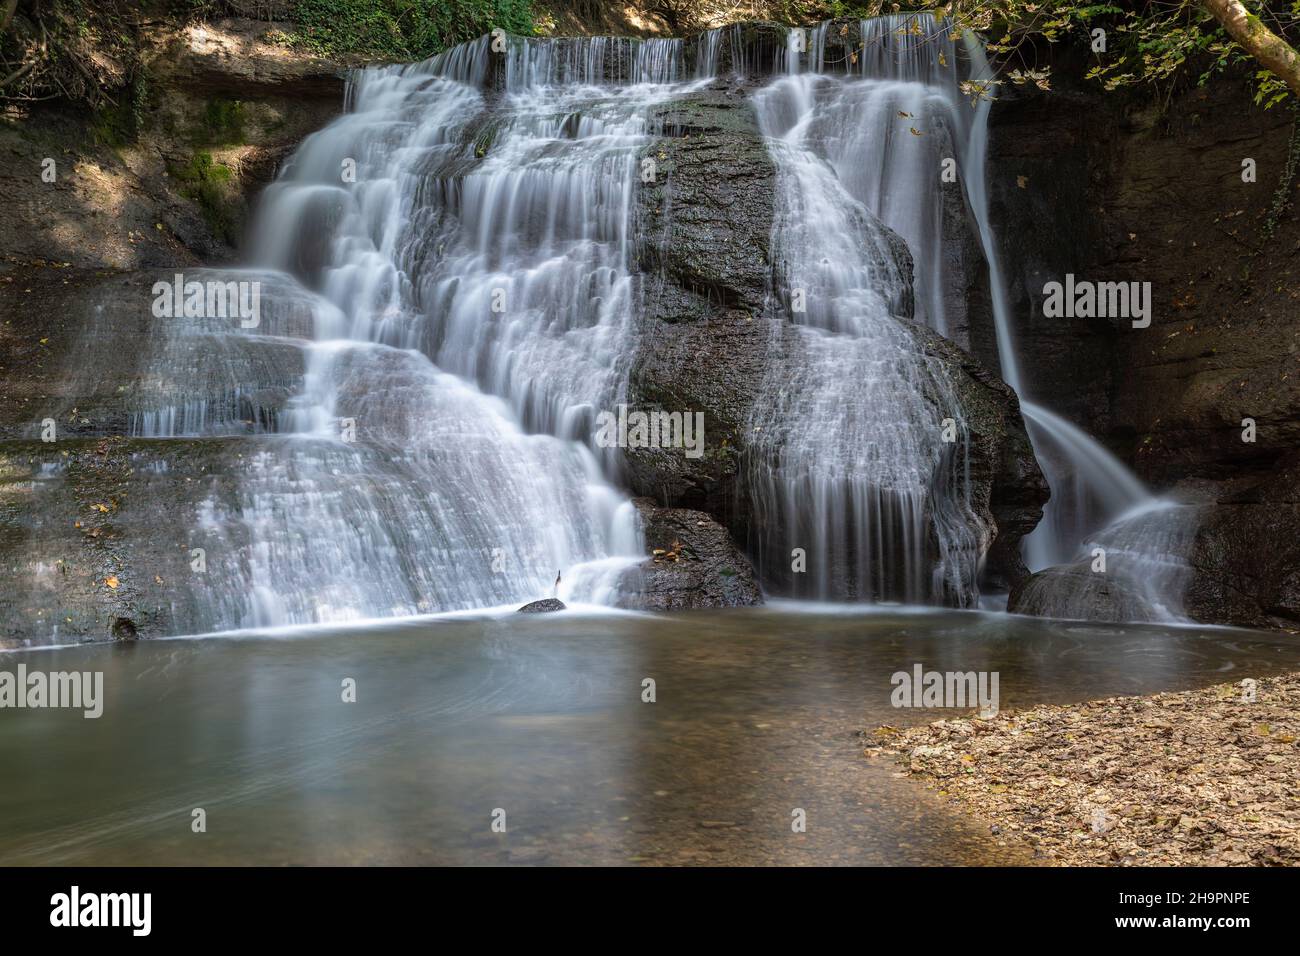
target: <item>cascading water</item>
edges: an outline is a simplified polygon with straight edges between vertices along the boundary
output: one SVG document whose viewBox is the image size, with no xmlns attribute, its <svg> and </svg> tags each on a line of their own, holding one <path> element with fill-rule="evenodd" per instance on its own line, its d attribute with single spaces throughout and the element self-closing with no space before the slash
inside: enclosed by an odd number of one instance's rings
<svg viewBox="0 0 1300 956">
<path fill-rule="evenodd" d="M 977 97 L 975 121 L 971 123 L 965 165 L 968 198 L 987 260 L 1002 377 L 1019 394 L 1028 432 L 1052 492 L 1040 526 L 1024 540 L 1025 561 L 1032 571 L 1072 560 L 1087 559 L 1095 546 L 1113 546 L 1121 560 L 1111 562 L 1107 571 L 1135 599 L 1126 615 L 1138 619 L 1183 621 L 1182 597 L 1190 578 L 1185 559 L 1196 527 L 1198 509 L 1156 498 L 1117 458 L 1077 426 L 1027 397 L 1027 389 L 1014 344 L 1008 298 L 988 212 L 986 159 L 988 141 L 987 118 L 994 89 L 992 72 L 979 39 L 967 33 L 964 45 L 973 81 L 989 95 Z M 1078 595 L 1064 597 L 1072 603 L 1071 613 L 1080 609 Z M 1058 605 L 1052 613 L 1068 614 Z"/>
<path fill-rule="evenodd" d="M 967 34 L 963 48 L 970 65 L 971 79 L 984 94 L 976 96 L 974 120 L 970 125 L 964 167 L 968 199 L 988 265 L 1001 375 L 1021 398 L 1022 414 L 1052 492 L 1041 523 L 1024 541 L 1025 561 L 1033 571 L 1068 560 L 1083 536 L 1124 513 L 1151 504 L 1155 499 L 1136 477 L 1105 448 L 1072 423 L 1029 399 L 1011 329 L 1010 305 L 988 211 L 986 162 L 988 141 L 987 119 L 995 89 L 992 72 L 978 38 Z"/>
<path fill-rule="evenodd" d="M 1194 504 L 1154 499 L 1124 513 L 1100 531 L 1084 536 L 1076 560 L 1047 579 L 1030 579 L 1021 597 L 1021 606 L 1041 615 L 1070 619 L 1108 619 L 1130 621 L 1188 622 L 1183 601 L 1194 574 L 1187 557 L 1198 525 L 1200 509 Z"/>
<path fill-rule="evenodd" d="M 1003 376 L 1022 386 L 984 195 L 987 98 L 971 110 L 958 90 L 958 50 L 927 14 L 864 20 L 856 53 L 829 64 L 826 25 L 785 44 L 744 44 L 739 31 L 707 31 L 688 52 L 682 41 L 479 39 L 417 65 L 360 70 L 348 88 L 348 114 L 305 141 L 261 203 L 252 249 L 257 271 L 221 275 L 263 282 L 266 322 L 252 330 L 175 322 L 159 342 L 154 391 L 146 389 L 131 423 L 134 434 L 159 437 L 260 435 L 261 451 L 239 457 L 234 498 L 214 496 L 204 511 L 204 530 L 232 559 L 198 594 L 209 629 L 491 606 L 548 595 L 556 568 L 564 571 L 564 599 L 613 602 L 627 569 L 642 551 L 634 508 L 619 490 L 620 452 L 591 447 L 594 415 L 622 403 L 637 342 L 634 214 L 640 158 L 652 140 L 650 109 L 715 74 L 726 54 L 735 73 L 784 71 L 752 98 L 778 172 L 770 308 L 787 321 L 776 323 L 767 382 L 753 411 L 750 472 L 759 556 L 772 584 L 814 597 L 975 604 L 978 565 L 991 531 L 971 507 L 961 407 L 941 366 L 919 343 L 908 316 L 948 333 L 943 282 L 944 208 L 933 181 L 941 157 L 954 152 L 989 263 Z M 1038 406 L 1023 403 L 1038 448 L 1081 480 L 1079 496 L 1117 514 L 1149 499 L 1138 482 L 1082 432 Z M 794 545 L 828 573 L 782 578 Z M 988 73 L 979 44 L 968 38 L 962 51 L 972 78 Z M 899 269 L 895 233 L 905 239 L 917 263 L 914 281 Z M 1042 541 L 1083 538 L 1049 517 Z M 940 437 L 949 418 L 959 440 Z"/>
<path fill-rule="evenodd" d="M 890 288 L 894 277 L 864 268 L 868 260 L 881 260 L 869 228 L 853 210 L 858 204 L 906 240 L 916 260 L 914 316 L 942 334 L 952 334 L 945 314 L 943 197 L 934 180 L 946 156 L 956 157 L 989 270 L 1002 376 L 1022 396 L 1026 387 L 1011 332 L 1008 300 L 989 217 L 985 168 L 993 77 L 978 37 L 967 33 L 959 49 L 946 28 L 926 13 L 879 17 L 859 24 L 859 45 L 834 64 L 827 64 L 827 22 L 808 33 L 790 30 L 785 67 L 788 73 L 758 94 L 755 104 L 781 172 L 781 209 L 773 246 L 784 252 L 784 289 L 805 288 L 814 307 L 791 320 L 845 336 L 845 317 L 888 316 L 889 310 L 861 290 Z M 926 399 L 947 407 L 942 388 L 918 375 L 914 360 L 899 360 L 897 346 L 862 342 L 862 330 L 853 330 L 868 354 L 893 356 L 888 371 L 907 369 L 905 386 L 878 371 L 872 380 L 885 392 L 863 407 L 852 397 L 869 393 L 843 340 L 807 337 L 810 361 L 775 403 L 765 407 L 759 426 L 773 429 L 762 443 L 781 460 L 762 495 L 771 513 L 783 515 L 828 558 L 832 554 L 902 554 L 904 587 L 890 589 L 879 576 L 862 594 L 895 592 L 917 599 L 918 545 L 932 521 L 950 589 L 973 576 L 952 570 L 978 549 L 984 530 L 958 505 L 945 524 L 935 503 L 961 501 L 960 479 L 946 483 L 947 496 L 927 495 L 933 515 L 924 519 L 918 496 L 933 474 L 923 465 L 935 459 L 936 449 L 925 442 L 897 442 L 897 428 L 923 435 L 931 425 Z M 1022 398 L 1023 414 L 1053 492 L 1042 523 L 1026 541 L 1026 559 L 1033 569 L 1067 561 L 1083 541 L 1113 540 L 1122 558 L 1112 568 L 1119 579 L 1139 575 L 1127 588 L 1152 598 L 1143 617 L 1178 618 L 1178 575 L 1156 575 L 1152 569 L 1176 566 L 1169 550 L 1188 537 L 1170 528 L 1186 510 L 1164 509 L 1114 455 L 1061 416 Z M 850 448 L 887 449 L 894 473 L 876 463 L 858 462 L 853 480 L 822 471 Z M 900 470 L 910 476 L 910 498 L 863 504 L 854 480 L 876 489 L 897 487 Z M 845 395 L 844 407 L 859 424 L 845 429 L 827 392 Z M 959 61 L 980 95 L 971 108 L 958 79 Z M 864 524 L 896 528 L 892 549 L 879 546 L 889 531 L 865 531 Z M 797 394 L 824 396 L 801 409 Z M 818 261 L 800 261 L 800 250 L 818 250 Z M 892 326 L 878 319 L 865 323 L 877 333 Z M 800 73 L 804 46 L 809 73 Z M 1165 595 L 1156 600 L 1149 577 Z M 865 421 L 890 424 L 874 430 Z M 823 431 L 808 431 L 815 419 Z"/>
<path fill-rule="evenodd" d="M 499 52 L 487 37 L 417 65 L 361 70 L 349 86 L 347 115 L 305 141 L 261 202 L 251 250 L 260 272 L 219 276 L 262 279 L 265 322 L 251 330 L 172 327 L 155 364 L 163 381 L 197 376 L 218 401 L 157 394 L 133 418 L 136 434 L 175 437 L 265 433 L 265 451 L 241 458 L 235 499 L 210 501 L 203 514 L 214 552 L 238 556 L 214 569 L 201 626 L 219 628 L 408 614 L 501 604 L 548 596 L 559 568 L 564 599 L 612 603 L 624 571 L 642 554 L 635 511 L 585 443 L 594 410 L 612 407 L 622 397 L 632 343 L 631 216 L 648 107 L 672 91 L 683 64 L 681 41 L 537 41 L 514 38 Z"/>
<path fill-rule="evenodd" d="M 776 214 L 772 232 L 774 307 L 786 321 L 775 327 L 790 364 L 774 366 L 753 414 L 757 464 L 750 479 L 770 575 L 778 573 L 792 545 L 802 547 L 822 573 L 785 576 L 786 586 L 815 597 L 973 604 L 979 560 L 989 543 L 989 530 L 971 508 L 961 407 L 943 367 L 926 355 L 903 321 L 911 296 L 910 277 L 900 273 L 890 240 L 876 218 L 884 210 L 915 225 L 923 214 L 914 214 L 924 169 L 910 148 L 889 135 L 890 121 L 902 104 L 921 111 L 934 94 L 915 80 L 837 78 L 798 71 L 803 39 L 788 45 L 790 73 L 755 94 L 755 109 L 778 172 Z M 811 46 L 814 64 L 822 60 L 822 27 Z M 943 441 L 944 419 L 951 419 L 959 441 Z M 923 280 L 920 298 L 934 300 Z"/>
</svg>

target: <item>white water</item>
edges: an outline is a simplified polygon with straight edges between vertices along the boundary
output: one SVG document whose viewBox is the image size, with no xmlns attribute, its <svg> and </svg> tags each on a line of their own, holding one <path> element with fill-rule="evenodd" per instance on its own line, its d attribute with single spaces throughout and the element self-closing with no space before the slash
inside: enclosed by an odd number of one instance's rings
<svg viewBox="0 0 1300 956">
<path fill-rule="evenodd" d="M 619 452 L 589 448 L 594 415 L 623 401 L 637 334 L 633 271 L 638 160 L 651 140 L 648 111 L 686 88 L 682 41 L 512 40 L 502 54 L 485 37 L 418 65 L 363 70 L 349 87 L 347 114 L 305 142 L 260 205 L 251 257 L 267 287 L 259 329 L 171 325 L 156 360 L 160 385 L 133 417 L 134 433 L 166 437 L 262 433 L 266 450 L 231 463 L 238 493 L 208 501 L 203 528 L 230 558 L 198 596 L 206 629 L 275 626 L 498 606 L 550 595 L 559 569 L 563 599 L 611 604 L 626 569 L 643 553 L 635 510 L 619 489 Z M 792 42 L 770 54 L 786 72 L 753 97 L 778 170 L 773 306 L 786 317 L 773 342 L 771 376 L 757 409 L 750 476 L 762 550 L 781 559 L 800 546 L 819 570 L 801 596 L 976 604 L 976 572 L 990 532 L 971 509 L 963 446 L 939 440 L 943 418 L 966 426 L 947 377 L 897 318 L 914 298 L 916 318 L 945 333 L 942 203 L 933 180 L 945 150 L 955 151 L 989 262 L 1003 375 L 1014 387 L 1022 385 L 985 198 L 986 102 L 972 111 L 957 91 L 956 52 L 950 41 L 920 42 L 901 22 L 933 25 L 928 16 L 864 22 L 868 45 L 845 77 L 825 75 L 825 27 L 810 32 L 806 55 Z M 1040 532 L 1045 554 L 1081 540 L 1092 513 L 1117 514 L 1150 497 L 1122 466 L 1079 430 L 1036 404 L 1023 406 L 1061 502 L 1067 475 L 1075 475 L 1080 503 Z M 695 81 L 715 74 L 727 31 L 711 31 L 695 47 Z M 915 283 L 899 273 L 878 220 L 906 239 L 916 259 Z M 732 31 L 732 67 L 750 69 Z M 974 70 L 985 69 L 978 45 L 967 45 Z M 802 289 L 810 308 L 794 311 L 793 292 Z M 341 441 L 345 423 L 355 424 L 356 442 Z"/>
<path fill-rule="evenodd" d="M 1192 575 L 1186 561 L 1198 520 L 1197 510 L 1154 496 L 1124 464 L 1082 429 L 1030 398 L 1014 344 L 1006 285 L 988 215 L 987 186 L 987 116 L 991 97 L 980 99 L 967 153 L 968 197 L 987 260 L 1002 376 L 1019 394 L 1028 433 L 1052 492 L 1039 526 L 1023 541 L 1024 558 L 1031 571 L 1070 561 L 1088 561 L 1096 546 L 1115 551 L 1106 571 L 1139 602 L 1133 614 L 1147 620 L 1184 622 L 1183 596 Z M 993 76 L 977 37 L 966 36 L 965 48 L 972 65 L 972 79 L 985 82 Z M 1063 595 L 1063 601 L 1076 601 L 1070 613 L 1084 612 L 1075 598 Z M 1059 604 L 1053 613 L 1067 613 Z"/>
<path fill-rule="evenodd" d="M 552 596 L 557 570 L 564 576 L 557 595 L 570 602 L 613 603 L 624 571 L 644 553 L 634 509 L 584 442 L 593 414 L 621 399 L 633 346 L 630 262 L 638 154 L 648 141 L 645 111 L 674 92 L 682 61 L 680 41 L 522 41 L 497 57 L 485 38 L 418 65 L 362 70 L 348 89 L 349 113 L 305 141 L 260 204 L 251 247 L 264 287 L 263 324 L 254 330 L 170 328 L 158 369 L 178 387 L 135 415 L 136 434 L 180 437 L 267 431 L 266 450 L 230 463 L 239 487 L 233 499 L 213 495 L 201 516 L 214 562 L 202 628 L 277 626 L 488 607 Z M 222 402 L 184 396 L 187 375 L 229 386 Z M 257 401 L 259 377 L 275 385 L 263 408 Z M 494 85 L 504 91 L 494 103 L 483 92 Z"/>
<path fill-rule="evenodd" d="M 834 66 L 845 76 L 826 76 L 827 23 L 808 33 L 807 73 L 792 29 L 787 47 L 787 73 L 755 97 L 756 106 L 786 184 L 797 179 L 801 208 L 786 208 L 774 246 L 823 252 L 822 271 L 852 277 L 875 237 L 854 238 L 845 249 L 839 240 L 864 232 L 853 210 L 855 201 L 905 239 L 914 256 L 915 318 L 950 336 L 942 274 L 945 241 L 942 191 L 934 180 L 944 157 L 957 157 L 969 207 L 987 261 L 1001 374 L 1020 396 L 1026 425 L 1053 494 L 1041 524 L 1024 542 L 1025 558 L 1032 571 L 1068 561 L 1105 541 L 1113 542 L 1117 552 L 1108 572 L 1131 592 L 1145 597 L 1149 619 L 1180 620 L 1182 575 L 1161 572 L 1182 561 L 1174 552 L 1190 542 L 1192 512 L 1157 500 L 1118 459 L 1074 424 L 1025 396 L 1027 386 L 1014 341 L 1007 290 L 988 213 L 987 182 L 988 113 L 996 85 L 979 39 L 967 33 L 958 51 L 945 25 L 936 24 L 930 14 L 884 16 L 860 23 L 862 45 Z M 797 500 L 816 517 L 799 528 L 823 553 L 844 550 L 846 534 L 825 531 L 876 522 L 892 507 L 900 516 L 883 522 L 903 527 L 903 552 L 913 565 L 922 508 L 919 496 L 933 448 L 899 446 L 898 429 L 924 435 L 929 423 L 916 396 L 943 395 L 897 358 L 897 347 L 876 341 L 865 347 L 875 356 L 890 356 L 890 370 L 909 369 L 910 383 L 890 382 L 883 397 L 870 391 L 889 377 L 878 374 L 865 383 L 852 374 L 854 359 L 839 340 L 816 352 L 817 377 L 793 385 L 821 398 L 813 409 L 802 409 L 786 398 L 781 407 L 801 432 L 815 419 L 829 424 L 833 440 L 887 449 L 894 468 L 908 472 L 908 480 L 861 461 L 853 474 L 872 488 L 912 487 L 904 503 L 873 500 L 863 510 L 860 490 L 828 489 L 826 475 L 783 480 L 790 511 Z M 888 314 L 879 301 L 851 301 L 813 276 L 788 276 L 790 287 L 802 282 L 825 306 L 793 321 L 836 331 L 841 311 L 860 318 Z M 784 455 L 782 471 L 807 470 L 807 462 L 835 457 L 807 436 L 795 456 Z M 976 525 L 974 538 L 945 546 L 945 522 L 936 520 L 935 532 L 945 555 L 980 546 L 986 531 Z M 971 102 L 959 87 L 959 61 L 970 80 L 987 85 L 988 94 Z M 841 412 L 857 423 L 851 431 L 835 424 Z M 895 278 L 876 276 L 876 288 L 891 288 Z M 872 396 L 865 406 L 854 401 L 854 393 L 864 391 Z M 806 147 L 807 154 L 792 159 L 789 146 Z M 959 513 L 952 527 L 972 525 Z M 846 285 L 860 288 L 870 283 L 849 278 Z M 846 396 L 842 405 L 827 397 L 827 392 Z"/>
<path fill-rule="evenodd" d="M 919 84 L 848 80 L 801 72 L 776 80 L 754 96 L 754 106 L 778 171 L 776 213 L 772 236 L 775 305 L 785 322 L 778 325 L 779 349 L 789 355 L 789 365 L 774 363 L 754 413 L 756 463 L 750 480 L 771 566 L 779 567 L 793 547 L 803 548 L 815 573 L 790 575 L 786 585 L 801 596 L 944 603 L 971 606 L 977 598 L 977 566 L 989 541 L 989 530 L 971 508 L 963 443 L 942 441 L 942 420 L 951 418 L 964 434 L 962 410 L 942 364 L 923 353 L 910 330 L 895 317 L 905 313 L 911 289 L 868 202 L 885 197 L 909 214 L 925 171 L 912 155 L 893 156 L 896 142 L 880 131 L 900 102 L 922 102 L 930 94 Z M 799 65 L 792 44 L 790 68 Z"/>
<path fill-rule="evenodd" d="M 1039 526 L 1024 540 L 1024 557 L 1031 571 L 1070 560 L 1086 533 L 1093 532 L 1126 513 L 1155 503 L 1155 497 L 1114 455 L 1072 423 L 1029 398 L 1012 332 L 1012 319 L 1005 281 L 988 212 L 987 183 L 988 112 L 997 87 L 989 82 L 994 78 L 978 37 L 966 35 L 964 45 L 973 82 L 985 84 L 989 95 L 977 97 L 974 122 L 970 126 L 964 173 L 968 199 L 988 265 L 1001 375 L 1021 398 L 1021 408 L 1031 440 L 1052 492 Z"/>
</svg>

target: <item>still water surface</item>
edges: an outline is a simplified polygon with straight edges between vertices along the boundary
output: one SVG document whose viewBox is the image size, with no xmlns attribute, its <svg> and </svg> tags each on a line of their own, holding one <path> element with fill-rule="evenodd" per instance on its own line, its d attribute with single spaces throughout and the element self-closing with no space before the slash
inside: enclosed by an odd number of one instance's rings
<svg viewBox="0 0 1300 956">
<path fill-rule="evenodd" d="M 1021 845 L 997 837 L 885 761 L 863 757 L 864 736 L 880 724 L 904 725 L 951 713 L 890 707 L 891 673 L 912 669 L 998 671 L 1003 708 L 1198 686 L 1300 668 L 1300 641 L 1290 635 L 1231 630 L 1052 622 L 997 614 L 876 609 L 841 613 L 780 607 L 668 615 L 467 616 L 293 634 L 224 636 L 0 654 L 0 669 L 103 670 L 105 706 L 100 720 L 84 720 L 79 711 L 0 710 L 0 864 L 981 864 L 1037 862 Z M 206 810 L 207 833 L 191 833 L 191 811 Z M 341 702 L 343 679 L 356 679 L 357 702 Z M 790 830 L 794 808 L 806 810 L 807 833 Z M 655 680 L 657 702 L 642 703 L 642 681 Z M 490 829 L 496 809 L 505 810 L 506 833 Z"/>
</svg>

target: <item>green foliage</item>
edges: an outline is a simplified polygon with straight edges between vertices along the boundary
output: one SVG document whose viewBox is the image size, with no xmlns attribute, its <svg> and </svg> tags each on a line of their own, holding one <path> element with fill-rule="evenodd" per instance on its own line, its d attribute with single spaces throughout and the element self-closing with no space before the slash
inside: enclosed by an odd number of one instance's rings
<svg viewBox="0 0 1300 956">
<path fill-rule="evenodd" d="M 244 105 L 241 101 L 217 97 L 209 100 L 206 104 L 201 125 L 196 137 L 197 143 L 216 145 L 238 145 L 244 143 Z"/>
<path fill-rule="evenodd" d="M 121 147 L 136 141 L 145 125 L 151 91 L 147 73 L 139 71 L 118 101 L 101 106 L 95 113 L 91 127 L 91 134 L 96 141 L 114 147 Z"/>
<path fill-rule="evenodd" d="M 170 166 L 170 173 L 181 185 L 180 190 L 183 195 L 196 202 L 205 220 L 215 235 L 233 245 L 238 238 L 236 220 L 232 212 L 228 193 L 234 172 L 227 166 L 214 162 L 210 153 L 201 152 L 195 154 L 185 166 Z"/>
<path fill-rule="evenodd" d="M 1095 63 L 1087 75 L 1109 90 L 1148 85 L 1164 89 L 1185 78 L 1202 85 L 1231 66 L 1250 60 L 1250 56 L 1234 41 L 1199 2 L 1150 2 L 1119 4 L 1076 0 L 950 0 L 947 7 L 952 23 L 984 32 L 994 38 L 988 48 L 1005 62 L 1020 59 L 1036 39 L 1053 43 L 1071 38 L 1091 44 L 1093 30 L 1105 30 L 1105 51 L 1093 50 Z M 1293 46 L 1300 37 L 1300 1 L 1244 0 L 1244 5 L 1268 28 Z M 1255 72 L 1256 102 L 1268 108 L 1290 97 L 1286 86 L 1267 69 Z M 908 7 L 921 7 L 925 4 L 904 4 Z"/>
<path fill-rule="evenodd" d="M 1280 222 L 1290 208 L 1294 184 L 1297 172 L 1300 168 L 1300 107 L 1292 101 L 1293 122 L 1286 163 L 1274 193 L 1263 231 L 1265 241 L 1271 240 Z"/>
<path fill-rule="evenodd" d="M 389 59 L 421 59 L 461 42 L 475 38 L 498 28 L 517 34 L 530 35 L 534 33 L 533 14 L 529 0 L 298 0 L 294 14 L 301 27 L 288 37 L 289 42 L 326 55 L 354 54 Z"/>
</svg>

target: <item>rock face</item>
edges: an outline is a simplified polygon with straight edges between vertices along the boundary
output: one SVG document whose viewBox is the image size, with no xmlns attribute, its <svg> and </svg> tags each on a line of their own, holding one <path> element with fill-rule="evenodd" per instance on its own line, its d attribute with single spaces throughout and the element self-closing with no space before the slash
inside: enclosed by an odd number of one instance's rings
<svg viewBox="0 0 1300 956">
<path fill-rule="evenodd" d="M 1090 620 L 1108 622 L 1141 621 L 1152 620 L 1148 607 L 1139 595 L 1132 592 L 1125 581 L 1115 577 L 1091 572 L 1088 560 L 1075 563 L 1047 568 L 1025 579 L 1009 595 L 1008 610 L 1013 613 L 1073 620 Z"/>
<path fill-rule="evenodd" d="M 629 407 L 703 411 L 707 440 L 703 457 L 690 460 L 674 449 L 631 449 L 627 456 L 628 481 L 635 492 L 677 506 L 705 510 L 731 526 L 741 521 L 736 484 L 748 418 L 767 366 L 771 327 L 765 314 L 775 181 L 775 172 L 742 90 L 707 91 L 692 98 L 660 107 L 657 116 L 665 136 L 651 149 L 659 170 L 656 183 L 640 193 L 642 290 L 643 342 L 631 370 L 628 394 Z"/>
<path fill-rule="evenodd" d="M 1180 88 L 1165 104 L 1140 95 L 1108 94 L 1081 78 L 1087 66 L 1083 52 L 1061 44 L 1051 49 L 1053 92 L 1003 86 L 990 114 L 989 186 L 994 230 L 999 236 L 1028 394 L 1098 437 L 1158 493 L 1192 480 L 1207 489 L 1209 503 L 1187 558 L 1194 572 L 1186 597 L 1187 614 L 1199 621 L 1259 626 L 1295 626 L 1294 572 L 1300 525 L 1294 505 L 1294 451 L 1300 438 L 1300 332 L 1295 323 L 1295 246 L 1300 240 L 1300 223 L 1289 203 L 1297 187 L 1285 174 L 1293 116 L 1285 109 L 1264 110 L 1252 103 L 1248 77 L 1231 73 L 1202 87 Z M 1067 272 L 1087 281 L 1151 282 L 1151 327 L 1134 329 L 1128 320 L 1044 318 L 1043 283 L 1063 280 Z M 1253 160 L 1257 181 L 1243 181 L 1243 162 Z M 1255 421 L 1255 441 L 1243 441 L 1245 418 Z"/>
<path fill-rule="evenodd" d="M 707 439 L 703 457 L 690 460 L 677 450 L 635 449 L 628 452 L 628 480 L 632 490 L 666 505 L 704 510 L 722 522 L 741 543 L 749 539 L 752 515 L 744 483 L 751 413 L 766 379 L 780 381 L 780 364 L 797 362 L 796 342 L 783 334 L 767 303 L 771 265 L 770 246 L 776 173 L 750 107 L 745 85 L 701 92 L 658 108 L 663 138 L 650 149 L 657 162 L 656 184 L 641 193 L 643 289 L 642 343 L 632 369 L 627 399 L 631 408 L 703 411 Z M 1019 557 L 1019 539 L 1036 525 L 1048 493 L 1027 438 L 1015 395 L 981 361 L 921 325 L 907 324 L 920 349 L 940 359 L 962 402 L 971 430 L 970 464 L 974 511 L 996 530 L 986 564 L 986 585 L 1005 588 L 1026 574 Z M 907 244 L 891 232 L 893 256 L 907 276 L 912 272 Z M 967 255 L 969 243 L 956 243 L 954 255 Z M 899 307 L 910 314 L 910 295 Z"/>
<path fill-rule="evenodd" d="M 642 517 L 647 547 L 651 550 L 651 558 L 628 572 L 621 586 L 628 593 L 619 603 L 623 608 L 645 610 L 677 610 L 697 608 L 750 606 L 764 603 L 749 560 L 736 547 L 727 531 L 707 514 L 689 509 L 660 507 L 650 500 L 642 498 L 634 501 Z"/>
<path fill-rule="evenodd" d="M 1215 505 L 1199 526 L 1189 558 L 1195 573 L 1186 598 L 1189 612 L 1198 620 L 1249 626 L 1294 629 L 1300 625 L 1300 457 L 1293 456 L 1263 480 L 1230 482 L 1223 486 Z"/>
<path fill-rule="evenodd" d="M 984 362 L 924 326 L 912 325 L 913 332 L 922 342 L 925 350 L 942 358 L 950 371 L 966 418 L 969 439 L 968 456 L 974 510 L 996 531 L 986 557 L 981 583 L 983 590 L 1006 590 L 1023 580 L 1029 574 L 1020 555 L 1020 540 L 1034 529 L 1041 518 L 1050 492 L 1027 435 L 1017 396 Z"/>
</svg>

